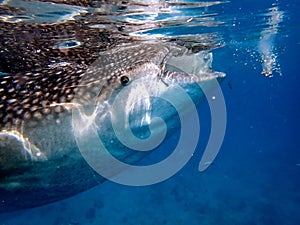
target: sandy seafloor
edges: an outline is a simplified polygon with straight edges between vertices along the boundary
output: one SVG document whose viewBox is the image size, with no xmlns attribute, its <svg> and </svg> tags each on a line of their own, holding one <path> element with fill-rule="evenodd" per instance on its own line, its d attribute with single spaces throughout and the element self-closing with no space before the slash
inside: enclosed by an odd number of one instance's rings
<svg viewBox="0 0 300 225">
<path fill-rule="evenodd" d="M 299 78 L 300 60 L 300 32 L 299 5 L 298 1 L 266 1 L 262 4 L 258 1 L 231 1 L 232 9 L 241 7 L 247 11 L 252 9 L 260 12 L 271 7 L 274 2 L 284 14 L 284 19 L 273 42 L 281 74 L 275 69 L 271 78 L 261 74 L 262 68 L 262 63 L 258 55 L 251 55 L 251 51 L 257 51 L 255 40 L 251 40 L 251 32 L 244 31 L 243 36 L 250 38 L 244 41 L 239 32 L 224 34 L 228 40 L 225 46 L 214 51 L 214 68 L 227 73 L 227 77 L 221 84 L 227 107 L 227 124 L 226 135 L 221 149 L 214 163 L 206 170 L 200 173 L 197 169 L 206 141 L 209 128 L 207 104 L 203 104 L 199 109 L 202 137 L 195 155 L 181 171 L 171 178 L 164 182 L 146 187 L 129 187 L 113 183 L 108 181 L 90 190 L 63 201 L 37 208 L 0 215 L 0 225 L 36 225 L 40 224 L 53 225 L 115 225 L 119 224 L 130 225 L 155 225 L 159 224 L 178 225 L 231 225 L 235 224 L 250 225 L 295 225 L 300 224 L 300 145 L 299 137 L 300 115 L 299 95 L 300 91 Z M 231 12 L 227 11 L 224 15 L 230 17 Z M 240 10 L 237 15 L 245 15 Z M 169 142 L 176 141 L 176 136 Z"/>
</svg>

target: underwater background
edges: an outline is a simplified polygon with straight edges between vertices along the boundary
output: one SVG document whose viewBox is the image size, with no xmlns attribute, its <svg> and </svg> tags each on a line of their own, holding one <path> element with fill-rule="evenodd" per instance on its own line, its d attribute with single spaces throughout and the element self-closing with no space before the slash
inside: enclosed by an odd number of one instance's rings
<svg viewBox="0 0 300 225">
<path fill-rule="evenodd" d="M 213 68 L 227 74 L 226 79 L 220 84 L 225 98 L 227 111 L 227 122 L 226 133 L 223 144 L 217 157 L 211 166 L 203 172 L 198 172 L 198 165 L 206 145 L 210 130 L 210 113 L 207 103 L 202 104 L 198 109 L 201 126 L 201 132 L 196 152 L 188 164 L 173 177 L 161 183 L 144 187 L 128 187 L 108 181 L 90 190 L 68 199 L 41 207 L 0 215 L 0 225 L 22 225 L 26 224 L 73 225 L 79 224 L 104 225 L 126 224 L 131 225 L 167 224 L 178 225 L 238 224 L 249 225 L 300 225 L 300 129 L 299 79 L 300 59 L 300 5 L 298 0 L 232 0 L 208 7 L 210 26 L 173 26 L 169 33 L 197 34 L 207 32 L 218 33 L 222 38 L 223 46 L 212 51 L 214 55 Z M 203 13 L 203 7 L 190 9 L 189 15 L 197 15 Z M 171 145 L 177 142 L 177 133 L 165 144 Z M 163 29 L 149 32 L 157 34 L 167 32 Z"/>
</svg>

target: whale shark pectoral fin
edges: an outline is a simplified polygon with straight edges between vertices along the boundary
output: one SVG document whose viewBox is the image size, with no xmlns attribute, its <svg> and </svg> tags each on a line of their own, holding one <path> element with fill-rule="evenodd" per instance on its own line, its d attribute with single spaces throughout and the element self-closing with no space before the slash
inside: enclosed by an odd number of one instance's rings
<svg viewBox="0 0 300 225">
<path fill-rule="evenodd" d="M 13 154 L 16 161 L 20 160 L 24 160 L 21 158 L 29 159 L 33 161 L 42 161 L 47 159 L 46 155 L 33 143 L 31 142 L 29 138 L 25 137 L 22 133 L 16 130 L 14 130 L 8 131 L 4 130 L 0 132 L 0 139 L 1 143 L 0 146 L 3 151 L 2 154 L 6 154 L 6 156 Z M 2 160 L 7 162 L 4 156 L 1 155 L 0 159 L 0 163 L 2 166 Z M 6 150 L 10 152 L 5 152 Z"/>
</svg>

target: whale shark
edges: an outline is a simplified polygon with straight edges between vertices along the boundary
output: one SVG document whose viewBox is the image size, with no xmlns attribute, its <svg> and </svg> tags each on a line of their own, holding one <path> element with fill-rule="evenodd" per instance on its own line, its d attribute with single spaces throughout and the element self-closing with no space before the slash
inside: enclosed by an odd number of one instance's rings
<svg viewBox="0 0 300 225">
<path fill-rule="evenodd" d="M 166 105 L 152 105 L 143 98 L 138 98 L 140 91 L 151 86 L 160 97 L 167 93 L 176 94 L 175 85 L 181 85 L 197 103 L 203 96 L 200 89 L 192 85 L 199 83 L 209 84 L 210 80 L 224 77 L 224 73 L 213 71 L 211 67 L 212 55 L 207 51 L 208 47 L 201 48 L 201 43 L 192 46 L 197 46 L 196 50 L 175 41 L 135 38 L 116 30 L 109 30 L 97 27 L 88 26 L 84 20 L 74 20 L 57 23 L 43 24 L 0 20 L 0 68 L 2 72 L 0 76 L 0 212 L 5 212 L 35 207 L 67 198 L 101 183 L 107 179 L 92 169 L 82 155 L 76 141 L 76 134 L 89 142 L 89 136 L 84 131 L 89 128 L 89 124 L 93 125 L 104 142 L 111 155 L 126 163 L 133 164 L 145 157 L 146 153 L 136 151 L 126 147 L 117 139 L 110 122 L 114 115 L 111 106 L 119 93 L 123 102 L 117 107 L 131 117 L 131 126 L 126 130 L 135 130 L 139 137 L 151 123 L 149 113 L 159 114 L 174 127 L 176 112 L 166 110 Z M 89 108 L 91 100 L 95 100 L 96 108 L 91 114 L 80 115 L 85 121 L 81 130 L 74 126 L 73 111 L 81 107 Z M 106 167 L 112 170 L 112 176 L 120 172 L 120 168 L 113 168 L 108 161 Z M 23 9 L 0 6 L 5 13 Z M 88 4 L 92 1 L 75 1 L 79 6 Z M 183 101 L 181 107 L 188 115 L 188 106 Z M 122 97 L 121 91 L 125 88 L 131 91 Z M 192 68 L 185 65 L 194 61 Z M 159 133 L 161 128 L 157 127 L 154 131 Z M 55 1 L 63 4 L 69 1 Z M 134 103 L 134 107 L 126 106 Z"/>
</svg>

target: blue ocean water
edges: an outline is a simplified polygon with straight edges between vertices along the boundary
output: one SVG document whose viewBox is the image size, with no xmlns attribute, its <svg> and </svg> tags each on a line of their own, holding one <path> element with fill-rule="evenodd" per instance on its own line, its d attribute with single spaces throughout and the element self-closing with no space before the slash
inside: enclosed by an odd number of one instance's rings
<svg viewBox="0 0 300 225">
<path fill-rule="evenodd" d="M 37 208 L 0 215 L 0 225 L 45 224 L 59 224 L 63 225 L 78 224 L 138 224 L 142 225 L 161 224 L 204 225 L 208 224 L 283 225 L 296 225 L 300 223 L 300 156 L 299 127 L 300 123 L 299 90 L 300 29 L 299 4 L 297 0 L 260 1 L 241 0 L 213 6 L 216 20 L 224 21 L 223 25 L 207 28 L 222 35 L 224 46 L 213 51 L 214 55 L 214 69 L 225 72 L 228 76 L 221 84 L 226 103 L 227 113 L 226 134 L 218 156 L 210 167 L 202 172 L 198 172 L 198 165 L 206 143 L 209 130 L 209 110 L 205 103 L 198 108 L 201 125 L 201 138 L 195 154 L 185 167 L 173 177 L 161 183 L 144 187 L 128 187 L 108 181 L 90 190 L 63 201 Z M 174 32 L 187 32 L 187 28 L 179 27 Z M 275 61 L 269 68 L 268 59 Z M 201 29 L 188 32 L 202 33 Z M 176 142 L 175 138 L 168 140 Z"/>
</svg>

